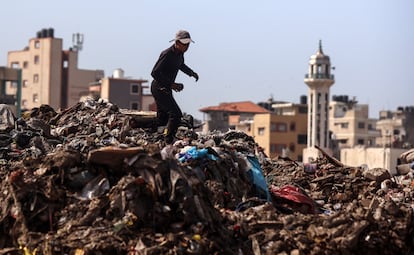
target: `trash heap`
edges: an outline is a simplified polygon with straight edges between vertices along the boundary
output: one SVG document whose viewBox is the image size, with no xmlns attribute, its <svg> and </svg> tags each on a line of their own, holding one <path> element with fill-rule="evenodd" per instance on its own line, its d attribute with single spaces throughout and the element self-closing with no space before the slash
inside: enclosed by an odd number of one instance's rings
<svg viewBox="0 0 414 255">
<path fill-rule="evenodd" d="M 260 150 L 252 137 L 238 131 L 214 132 L 205 135 L 197 134 L 190 128 L 180 128 L 172 157 L 162 155 L 162 134 L 135 126 L 137 119 L 146 117 L 124 112 L 115 105 L 101 100 L 89 99 L 59 113 L 46 104 L 27 112 L 19 120 L 12 117 L 8 111 L 1 110 L 0 137 L 0 190 L 0 254 L 74 254 L 78 255 L 97 254 L 288 254 L 406 254 L 413 253 L 413 207 L 414 203 L 413 178 L 412 166 L 413 157 L 404 156 L 404 170 L 397 176 L 391 176 L 387 169 L 370 169 L 347 166 L 321 151 L 322 156 L 308 166 L 287 158 L 269 158 Z"/>
</svg>

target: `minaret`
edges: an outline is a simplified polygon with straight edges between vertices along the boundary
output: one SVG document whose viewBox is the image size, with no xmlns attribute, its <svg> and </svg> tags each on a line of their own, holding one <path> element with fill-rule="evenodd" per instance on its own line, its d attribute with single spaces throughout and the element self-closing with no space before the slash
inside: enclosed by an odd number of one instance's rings
<svg viewBox="0 0 414 255">
<path fill-rule="evenodd" d="M 316 159 L 320 151 L 315 148 L 315 144 L 329 154 L 331 154 L 331 150 L 329 148 L 330 143 L 329 134 L 329 103 L 330 93 L 329 95 L 330 88 L 334 83 L 334 77 L 331 73 L 330 57 L 323 53 L 321 39 L 319 42 L 319 48 L 316 54 L 311 56 L 309 62 L 309 67 L 308 72 L 305 76 L 304 82 L 308 85 L 309 89 L 308 96 L 308 113 L 307 136 L 307 147 L 304 151 L 303 163 L 307 163 L 312 159 Z"/>
</svg>

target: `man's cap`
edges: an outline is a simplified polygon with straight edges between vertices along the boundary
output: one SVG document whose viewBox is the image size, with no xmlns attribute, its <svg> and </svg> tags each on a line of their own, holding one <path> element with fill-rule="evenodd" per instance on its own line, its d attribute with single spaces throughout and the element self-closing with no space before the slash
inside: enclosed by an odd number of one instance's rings
<svg viewBox="0 0 414 255">
<path fill-rule="evenodd" d="M 194 42 L 191 38 L 191 37 L 188 31 L 183 30 L 179 30 L 176 34 L 175 39 L 171 40 L 170 41 L 170 42 L 175 41 L 179 41 L 184 44 L 189 44 L 191 42 L 195 43 Z"/>
</svg>

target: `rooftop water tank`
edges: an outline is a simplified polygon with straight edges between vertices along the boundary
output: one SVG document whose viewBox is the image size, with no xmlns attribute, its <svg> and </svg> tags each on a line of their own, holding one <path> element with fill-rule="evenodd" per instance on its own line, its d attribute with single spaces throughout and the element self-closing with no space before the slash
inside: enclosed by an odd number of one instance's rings
<svg viewBox="0 0 414 255">
<path fill-rule="evenodd" d="M 113 73 L 113 78 L 124 78 L 124 70 L 120 68 L 118 68 L 114 70 Z"/>
</svg>

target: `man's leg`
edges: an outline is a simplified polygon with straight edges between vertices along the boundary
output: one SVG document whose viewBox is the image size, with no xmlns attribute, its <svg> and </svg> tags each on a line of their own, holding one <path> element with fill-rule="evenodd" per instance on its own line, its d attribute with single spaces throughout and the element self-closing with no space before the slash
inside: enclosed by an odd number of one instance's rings
<svg viewBox="0 0 414 255">
<path fill-rule="evenodd" d="M 182 115 L 182 113 L 178 105 L 172 95 L 169 101 L 169 105 L 168 116 L 169 116 L 167 125 L 164 131 L 165 142 L 168 144 L 172 144 L 179 125 L 181 121 Z"/>
</svg>

